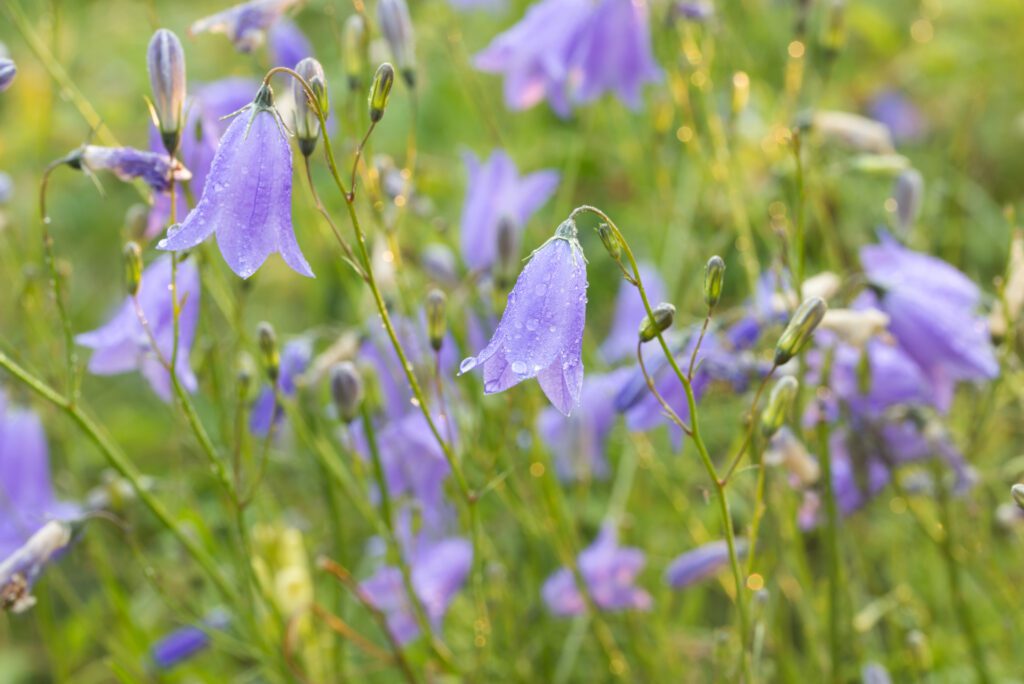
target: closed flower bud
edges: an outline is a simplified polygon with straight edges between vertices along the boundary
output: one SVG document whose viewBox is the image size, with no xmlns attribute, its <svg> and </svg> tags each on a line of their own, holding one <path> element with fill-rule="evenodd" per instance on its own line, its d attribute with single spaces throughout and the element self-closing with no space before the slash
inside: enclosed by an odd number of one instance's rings
<svg viewBox="0 0 1024 684">
<path fill-rule="evenodd" d="M 134 297 L 138 292 L 141 281 L 143 265 L 142 260 L 142 255 L 140 246 L 135 241 L 129 241 L 124 245 L 123 252 L 124 282 L 126 290 L 129 295 Z"/>
<path fill-rule="evenodd" d="M 236 370 L 236 379 L 239 397 L 245 400 L 250 395 L 256 373 L 255 363 L 252 357 L 247 353 L 243 353 L 239 355 Z"/>
<path fill-rule="evenodd" d="M 183 109 L 186 92 L 185 59 L 183 48 L 179 39 L 174 33 L 166 29 L 158 29 L 150 40 L 147 52 L 147 65 L 153 93 L 153 112 L 166 150 L 172 154 L 177 150 L 182 126 Z"/>
<path fill-rule="evenodd" d="M 824 33 L 822 37 L 822 44 L 824 48 L 829 54 L 833 56 L 841 50 L 845 42 L 845 29 L 844 24 L 845 4 L 845 0 L 831 0 L 828 7 L 827 16 Z"/>
<path fill-rule="evenodd" d="M 326 79 L 322 66 L 316 59 L 309 57 L 302 60 L 296 65 L 295 70 L 308 84 L 317 101 L 311 103 L 301 82 L 292 78 L 292 90 L 294 105 L 294 116 L 293 127 L 300 151 L 308 158 L 315 150 L 320 131 L 320 123 L 317 108 L 326 115 L 329 106 L 326 88 Z"/>
<path fill-rule="evenodd" d="M 499 221 L 496 238 L 495 280 L 499 289 L 504 290 L 515 276 L 518 270 L 519 260 L 519 234 L 512 219 L 505 217 Z"/>
<path fill-rule="evenodd" d="M 814 297 L 803 302 L 797 310 L 779 339 L 775 349 L 774 358 L 774 364 L 778 366 L 783 365 L 799 353 L 809 341 L 813 333 L 823 318 L 827 309 L 824 300 Z"/>
<path fill-rule="evenodd" d="M 405 0 L 378 0 L 378 14 L 379 24 L 400 72 L 410 88 L 414 86 L 415 78 L 415 39 L 408 6 Z"/>
<path fill-rule="evenodd" d="M 0 92 L 2 92 L 8 88 L 17 74 L 17 69 L 16 65 L 12 60 L 2 56 L 0 56 Z"/>
<path fill-rule="evenodd" d="M 431 346 L 436 352 L 441 350 L 446 332 L 446 308 L 447 298 L 444 292 L 435 288 L 428 293 L 426 300 L 426 311 L 428 331 Z"/>
<path fill-rule="evenodd" d="M 339 417 L 346 423 L 351 422 L 358 414 L 364 395 L 364 390 L 362 378 L 358 370 L 351 362 L 346 361 L 336 364 L 331 368 L 329 381 L 331 395 Z"/>
<path fill-rule="evenodd" d="M 923 176 L 915 169 L 911 168 L 903 171 L 896 177 L 891 197 L 895 201 L 896 225 L 899 230 L 905 233 L 915 224 L 920 214 L 923 201 L 924 185 Z"/>
<path fill-rule="evenodd" d="M 621 261 L 622 248 L 621 243 L 618 237 L 611 229 L 607 223 L 601 222 L 597 229 L 598 234 L 609 255 L 616 261 Z"/>
<path fill-rule="evenodd" d="M 641 342 L 647 342 L 653 339 L 660 333 L 668 329 L 673 324 L 675 313 L 675 308 L 672 304 L 662 302 L 652 309 L 653 318 L 649 315 L 645 317 L 640 326 L 639 331 L 639 337 Z"/>
<path fill-rule="evenodd" d="M 1014 500 L 1018 507 L 1024 510 L 1024 484 L 1019 483 L 1012 486 L 1011 493 Z"/>
<path fill-rule="evenodd" d="M 261 360 L 270 381 L 275 383 L 278 376 L 280 365 L 280 357 L 276 334 L 272 326 L 267 322 L 261 322 L 258 326 L 257 331 L 258 343 L 261 355 Z"/>
<path fill-rule="evenodd" d="M 797 393 L 799 382 L 793 376 L 784 376 L 776 382 L 770 393 L 767 405 L 761 416 L 761 426 L 762 434 L 766 437 L 770 437 L 776 433 L 787 420 Z"/>
<path fill-rule="evenodd" d="M 352 14 L 345 22 L 343 31 L 342 46 L 345 71 L 350 89 L 355 91 L 361 87 L 366 67 L 369 40 L 365 20 L 361 14 Z"/>
<path fill-rule="evenodd" d="M 394 81 L 394 69 L 391 64 L 385 62 L 379 66 L 375 74 L 369 98 L 369 112 L 370 120 L 374 123 L 379 122 L 383 117 Z"/>
<path fill-rule="evenodd" d="M 720 256 L 715 255 L 708 260 L 705 270 L 704 287 L 704 295 L 705 301 L 709 309 L 713 309 L 719 303 L 722 292 L 724 282 L 725 262 Z"/>
</svg>

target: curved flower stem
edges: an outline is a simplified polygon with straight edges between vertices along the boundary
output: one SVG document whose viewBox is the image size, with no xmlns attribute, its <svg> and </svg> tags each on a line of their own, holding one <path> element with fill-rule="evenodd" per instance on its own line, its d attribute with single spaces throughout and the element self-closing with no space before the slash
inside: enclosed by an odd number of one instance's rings
<svg viewBox="0 0 1024 684">
<path fill-rule="evenodd" d="M 61 395 L 0 351 L 0 366 L 29 389 L 68 415 L 103 455 L 111 467 L 127 481 L 138 498 L 182 545 L 189 554 L 199 565 L 229 603 L 235 605 L 239 604 L 239 597 L 234 587 L 217 566 L 213 558 L 189 535 L 182 530 L 162 503 L 143 485 L 141 476 L 128 458 L 120 449 L 80 407 L 68 397 Z"/>
<path fill-rule="evenodd" d="M 311 167 L 309 157 L 304 157 L 304 167 L 309 187 L 317 209 L 326 220 L 337 242 L 345 254 L 346 260 L 362 280 L 366 281 L 366 275 L 362 268 L 358 263 L 354 253 L 351 247 L 341 234 L 326 208 L 323 204 L 316 190 L 312 177 Z"/>
<path fill-rule="evenodd" d="M 696 399 L 690 381 L 680 368 L 660 330 L 657 338 L 667 359 L 685 391 L 691 420 L 691 437 L 716 492 L 723 527 L 729 552 L 730 564 L 735 584 L 737 608 L 741 641 L 743 647 L 740 660 L 744 681 L 752 682 L 749 657 L 750 645 L 750 635 L 747 605 L 744 596 L 744 582 L 736 548 L 735 534 L 726 493 L 700 432 Z M 637 289 L 643 302 L 646 313 L 653 320 L 654 314 L 644 287 L 636 259 L 626 239 L 612 219 L 600 209 L 589 205 L 583 205 L 570 212 L 569 220 L 581 213 L 588 212 L 605 221 L 614 233 L 629 261 Z"/>
<path fill-rule="evenodd" d="M 692 437 L 692 430 L 684 422 L 662 396 L 658 391 L 654 382 L 648 373 L 643 359 L 642 348 L 642 341 L 638 340 L 636 354 L 639 366 L 644 377 L 649 390 L 658 401 L 666 415 L 679 427 L 688 435 Z"/>
<path fill-rule="evenodd" d="M 713 311 L 710 307 L 703 321 L 702 327 L 690 359 L 687 374 L 688 380 L 692 383 L 696 360 L 710 323 Z"/>
<path fill-rule="evenodd" d="M 805 276 L 806 227 L 805 214 L 806 197 L 805 188 L 804 170 L 802 157 L 801 132 L 795 128 L 791 131 L 792 147 L 795 162 L 796 200 L 796 207 L 794 247 L 796 253 L 795 274 L 795 284 L 799 300 L 803 301 L 803 284 Z"/>
<path fill-rule="evenodd" d="M 346 200 L 350 202 L 354 201 L 357 182 L 357 174 L 359 162 L 361 160 L 364 149 L 378 122 L 371 121 L 369 127 L 355 150 L 351 174 L 349 191 L 346 195 Z"/>
<path fill-rule="evenodd" d="M 762 380 L 754 396 L 749 412 L 748 428 L 745 439 L 731 463 L 721 481 L 723 486 L 727 485 L 746 452 L 747 449 L 753 441 L 753 436 L 754 426 L 756 422 L 756 413 L 760 398 L 768 382 L 778 367 L 774 365 Z"/>
<path fill-rule="evenodd" d="M 826 507 L 826 521 L 824 533 L 828 562 L 829 589 L 828 597 L 829 639 L 831 681 L 837 684 L 843 680 L 840 673 L 842 652 L 841 647 L 839 605 L 840 579 L 840 559 L 838 543 L 838 510 L 834 487 L 832 454 L 829 443 L 829 430 L 826 421 L 820 420 L 817 427 L 817 434 L 822 470 Z M 822 372 L 822 378 L 830 378 L 830 372 Z M 826 368 L 830 361 L 826 360 Z"/>
</svg>

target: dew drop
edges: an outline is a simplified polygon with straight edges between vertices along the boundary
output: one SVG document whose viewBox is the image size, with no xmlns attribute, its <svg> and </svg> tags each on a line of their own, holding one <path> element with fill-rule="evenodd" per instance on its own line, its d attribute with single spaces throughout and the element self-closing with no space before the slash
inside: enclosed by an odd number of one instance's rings
<svg viewBox="0 0 1024 684">
<path fill-rule="evenodd" d="M 467 373 L 476 367 L 477 363 L 478 363 L 476 357 L 468 357 L 461 362 L 459 369 L 459 374 Z"/>
<path fill-rule="evenodd" d="M 536 331 L 539 325 L 538 319 L 530 318 L 526 324 L 526 328 L 530 331 Z"/>
<path fill-rule="evenodd" d="M 526 365 L 520 361 L 516 361 L 511 364 L 511 369 L 515 374 L 520 375 L 525 374 L 527 370 Z"/>
<path fill-rule="evenodd" d="M 545 284 L 539 284 L 534 288 L 534 293 L 538 296 L 542 296 L 546 293 L 547 287 Z"/>
</svg>

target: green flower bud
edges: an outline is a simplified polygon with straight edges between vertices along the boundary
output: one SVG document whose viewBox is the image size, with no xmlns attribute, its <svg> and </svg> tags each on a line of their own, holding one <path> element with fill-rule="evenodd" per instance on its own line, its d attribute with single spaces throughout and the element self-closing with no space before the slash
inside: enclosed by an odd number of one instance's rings
<svg viewBox="0 0 1024 684">
<path fill-rule="evenodd" d="M 248 398 L 251 392 L 256 373 L 255 364 L 250 354 L 244 352 L 239 355 L 236 368 L 236 378 L 238 394 L 239 398 L 244 401 Z"/>
<path fill-rule="evenodd" d="M 326 78 L 321 64 L 311 57 L 301 60 L 294 69 L 308 84 L 316 99 L 315 103 L 310 103 L 306 91 L 301 82 L 296 79 L 292 79 L 292 89 L 294 104 L 293 128 L 300 150 L 304 156 L 309 157 L 315 149 L 320 132 L 320 124 L 317 108 L 326 116 L 329 105 L 326 88 Z"/>
<path fill-rule="evenodd" d="M 709 310 L 714 308 L 719 303 L 722 292 L 724 280 L 724 274 L 726 266 L 724 260 L 719 256 L 715 255 L 710 258 L 707 263 L 705 268 L 704 287 L 704 298 Z"/>
<path fill-rule="evenodd" d="M 435 288 L 428 293 L 425 304 L 429 338 L 431 346 L 436 352 L 441 350 L 446 332 L 446 310 L 447 298 L 444 292 L 439 289 Z"/>
<path fill-rule="evenodd" d="M 137 293 L 140 286 L 143 267 L 141 248 L 135 241 L 129 241 L 124 245 L 123 254 L 124 278 L 126 291 L 129 295 L 134 297 Z"/>
<path fill-rule="evenodd" d="M 621 242 L 618 237 L 611 229 L 607 223 L 601 222 L 597 229 L 598 234 L 609 255 L 616 261 L 620 261 L 622 250 Z"/>
<path fill-rule="evenodd" d="M 329 381 L 331 396 L 340 419 L 347 423 L 351 422 L 358 414 L 364 395 L 364 390 L 362 378 L 355 365 L 350 362 L 346 361 L 336 364 L 331 368 Z"/>
<path fill-rule="evenodd" d="M 803 302 L 797 310 L 777 342 L 774 355 L 774 362 L 776 366 L 783 365 L 795 356 L 805 347 L 827 310 L 827 306 L 822 298 L 814 297 Z"/>
<path fill-rule="evenodd" d="M 279 373 L 280 361 L 279 350 L 276 335 L 272 326 L 267 322 L 261 322 L 258 326 L 257 331 L 258 343 L 261 355 L 261 360 L 268 377 L 271 382 L 276 382 Z"/>
<path fill-rule="evenodd" d="M 352 14 L 345 22 L 343 32 L 343 58 L 349 86 L 351 90 L 359 89 L 363 81 L 363 76 L 365 72 L 369 42 L 369 38 L 364 17 L 360 14 Z"/>
<path fill-rule="evenodd" d="M 767 405 L 761 416 L 761 426 L 762 434 L 767 438 L 775 434 L 787 420 L 796 396 L 799 385 L 798 381 L 792 376 L 784 376 L 776 382 L 770 393 Z"/>
<path fill-rule="evenodd" d="M 652 309 L 653 319 L 649 315 L 645 317 L 640 326 L 639 331 L 639 337 L 641 342 L 647 342 L 653 339 L 660 333 L 668 329 L 672 324 L 674 320 L 675 308 L 672 304 L 662 302 Z"/>
<path fill-rule="evenodd" d="M 369 99 L 369 114 L 371 122 L 376 123 L 382 119 L 395 78 L 395 72 L 391 64 L 385 62 L 378 67 L 374 77 Z"/>
</svg>

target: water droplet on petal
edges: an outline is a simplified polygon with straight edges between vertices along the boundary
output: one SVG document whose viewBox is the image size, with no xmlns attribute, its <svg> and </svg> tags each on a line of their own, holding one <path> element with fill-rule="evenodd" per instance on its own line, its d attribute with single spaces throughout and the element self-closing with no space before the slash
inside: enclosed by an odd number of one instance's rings
<svg viewBox="0 0 1024 684">
<path fill-rule="evenodd" d="M 467 373 L 468 372 L 475 368 L 478 362 L 476 357 L 468 357 L 461 362 L 459 369 L 459 374 Z"/>
<path fill-rule="evenodd" d="M 532 318 L 527 321 L 526 326 L 529 331 L 536 331 L 539 325 L 539 323 L 537 319 Z"/>
<path fill-rule="evenodd" d="M 526 365 L 520 361 L 516 361 L 511 364 L 511 369 L 514 373 L 518 375 L 522 375 L 526 373 L 527 369 Z"/>
</svg>

